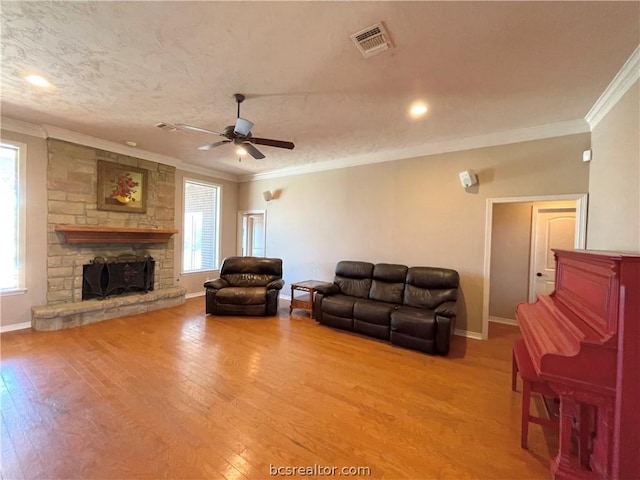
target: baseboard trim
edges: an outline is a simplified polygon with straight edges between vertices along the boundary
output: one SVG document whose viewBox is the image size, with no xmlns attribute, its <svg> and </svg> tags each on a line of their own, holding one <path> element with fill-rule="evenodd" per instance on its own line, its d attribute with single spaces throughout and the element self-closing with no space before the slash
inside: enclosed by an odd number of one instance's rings
<svg viewBox="0 0 640 480">
<path fill-rule="evenodd" d="M 20 323 L 14 324 L 0 327 L 0 333 L 2 333 L 14 331 L 18 330 L 29 329 L 31 328 L 31 322 L 24 322 Z"/>
<path fill-rule="evenodd" d="M 190 293 L 185 295 L 185 299 L 189 299 L 199 297 L 204 296 L 206 292 L 205 291 L 201 291 L 201 292 Z"/>
<path fill-rule="evenodd" d="M 508 325 L 514 326 L 518 326 L 517 321 L 514 319 L 509 319 L 507 318 L 490 316 L 488 319 L 490 323 L 491 322 Z"/>
<path fill-rule="evenodd" d="M 455 329 L 454 332 L 455 335 L 478 340 L 483 340 L 482 335 L 481 333 L 470 331 L 458 329 Z"/>
<path fill-rule="evenodd" d="M 283 294 L 279 295 L 279 298 L 286 301 L 290 301 L 291 300 L 291 296 L 286 294 Z"/>
</svg>

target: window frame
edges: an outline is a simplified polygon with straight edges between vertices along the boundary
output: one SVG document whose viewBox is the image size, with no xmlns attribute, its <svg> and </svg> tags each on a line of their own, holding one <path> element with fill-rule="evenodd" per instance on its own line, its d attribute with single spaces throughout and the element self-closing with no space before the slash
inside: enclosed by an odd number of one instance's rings
<svg viewBox="0 0 640 480">
<path fill-rule="evenodd" d="M 16 243 L 18 264 L 17 267 L 17 286 L 4 289 L 0 288 L 0 296 L 22 294 L 27 292 L 26 285 L 26 213 L 27 197 L 26 180 L 27 158 L 27 144 L 5 139 L 0 139 L 0 145 L 9 147 L 17 150 L 17 166 L 16 170 L 17 178 L 17 236 Z"/>
<path fill-rule="evenodd" d="M 181 275 L 195 275 L 217 271 L 219 270 L 221 261 L 220 256 L 220 246 L 221 210 L 221 204 L 223 186 L 220 184 L 194 178 L 184 177 L 182 187 L 183 191 L 182 196 L 182 234 L 180 250 L 180 263 Z M 185 270 L 184 253 L 185 255 L 185 231 L 187 183 L 208 187 L 216 188 L 215 230 L 214 247 L 215 256 L 214 267 L 210 268 L 195 270 Z"/>
</svg>

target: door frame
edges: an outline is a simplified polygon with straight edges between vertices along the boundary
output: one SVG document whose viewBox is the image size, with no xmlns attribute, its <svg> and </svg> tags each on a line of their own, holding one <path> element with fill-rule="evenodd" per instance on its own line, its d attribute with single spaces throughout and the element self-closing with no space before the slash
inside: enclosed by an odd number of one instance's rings
<svg viewBox="0 0 640 480">
<path fill-rule="evenodd" d="M 254 209 L 252 210 L 242 210 L 238 211 L 237 216 L 237 240 L 236 251 L 238 256 L 243 256 L 243 226 L 245 217 L 248 217 L 252 215 L 263 215 L 263 232 L 264 252 L 265 258 L 267 253 L 266 235 L 267 227 L 267 211 L 264 209 Z"/>
<path fill-rule="evenodd" d="M 577 249 L 584 249 L 586 245 L 586 235 L 587 217 L 588 193 L 581 193 L 579 194 L 545 195 L 537 196 L 493 198 L 487 199 L 486 210 L 485 235 L 484 263 L 483 276 L 483 293 L 482 326 L 481 338 L 485 341 L 488 337 L 489 315 L 490 281 L 493 210 L 495 204 L 506 203 L 541 202 L 558 202 L 575 200 L 576 204 L 576 228 L 578 233 L 575 244 Z"/>
</svg>

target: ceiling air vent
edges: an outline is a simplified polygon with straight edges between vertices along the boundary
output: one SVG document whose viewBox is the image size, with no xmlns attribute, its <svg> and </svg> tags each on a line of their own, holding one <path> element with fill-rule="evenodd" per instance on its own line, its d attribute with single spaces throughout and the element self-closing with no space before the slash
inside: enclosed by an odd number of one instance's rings
<svg viewBox="0 0 640 480">
<path fill-rule="evenodd" d="M 365 58 L 367 58 L 380 53 L 392 47 L 388 34 L 381 22 L 372 26 L 362 30 L 350 36 L 359 50 Z"/>
</svg>

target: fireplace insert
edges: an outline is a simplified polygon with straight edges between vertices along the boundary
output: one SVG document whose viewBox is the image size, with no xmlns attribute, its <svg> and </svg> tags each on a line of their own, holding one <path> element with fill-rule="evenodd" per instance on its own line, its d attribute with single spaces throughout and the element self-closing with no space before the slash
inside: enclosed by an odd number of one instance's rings
<svg viewBox="0 0 640 480">
<path fill-rule="evenodd" d="M 102 299 L 112 296 L 135 292 L 147 292 L 153 290 L 155 261 L 151 256 L 122 255 L 115 257 L 97 257 L 88 264 L 83 265 L 83 275 L 82 300 L 98 298 Z"/>
</svg>

